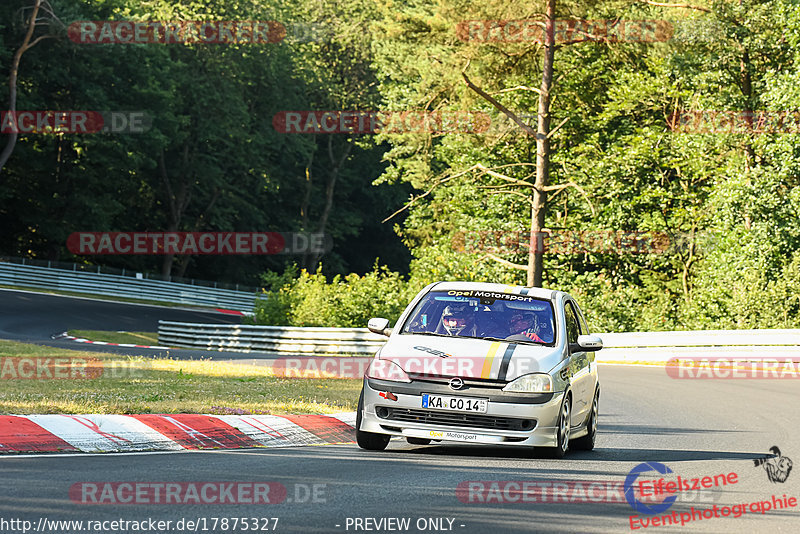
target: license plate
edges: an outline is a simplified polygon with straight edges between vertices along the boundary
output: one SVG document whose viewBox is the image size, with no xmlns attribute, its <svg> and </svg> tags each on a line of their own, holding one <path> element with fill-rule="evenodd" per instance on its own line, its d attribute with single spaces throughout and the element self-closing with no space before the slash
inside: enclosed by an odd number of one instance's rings
<svg viewBox="0 0 800 534">
<path fill-rule="evenodd" d="M 423 394 L 422 397 L 422 408 L 436 409 L 440 410 L 479 413 L 486 413 L 488 408 L 488 399 L 480 399 Z"/>
</svg>

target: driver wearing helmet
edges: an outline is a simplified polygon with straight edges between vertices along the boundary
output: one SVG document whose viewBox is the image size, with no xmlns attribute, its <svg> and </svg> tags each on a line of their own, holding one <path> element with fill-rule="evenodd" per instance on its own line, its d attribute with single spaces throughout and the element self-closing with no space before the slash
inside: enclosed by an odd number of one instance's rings
<svg viewBox="0 0 800 534">
<path fill-rule="evenodd" d="M 512 315 L 510 321 L 510 331 L 511 335 L 523 335 L 536 342 L 545 343 L 534 330 L 534 327 L 538 325 L 534 314 L 530 312 L 523 312 L 515 311 Z"/>
<path fill-rule="evenodd" d="M 466 304 L 450 304 L 442 311 L 442 325 L 447 333 L 452 336 L 476 336 L 475 328 L 474 311 Z"/>
</svg>

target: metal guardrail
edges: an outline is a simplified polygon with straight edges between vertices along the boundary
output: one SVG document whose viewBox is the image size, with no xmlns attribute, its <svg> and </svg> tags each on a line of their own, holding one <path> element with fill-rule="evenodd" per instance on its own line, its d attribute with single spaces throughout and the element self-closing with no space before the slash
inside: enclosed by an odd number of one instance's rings
<svg viewBox="0 0 800 534">
<path fill-rule="evenodd" d="M 122 297 L 177 304 L 229 309 L 252 313 L 257 295 L 252 293 L 148 279 L 139 279 L 134 277 L 81 271 L 73 271 L 28 265 L 22 265 L 0 262 L 0 285 L 31 288 L 50 289 L 93 295 Z"/>
<path fill-rule="evenodd" d="M 331 328 L 285 327 L 250 325 L 226 325 L 187 323 L 167 321 L 159 321 L 158 334 L 159 345 L 222 351 L 247 352 L 256 351 L 283 354 L 374 354 L 388 339 L 384 336 L 374 334 L 363 328 Z"/>
<path fill-rule="evenodd" d="M 800 358 L 800 329 L 776 329 L 774 330 L 715 330 L 693 331 L 615 333 L 597 334 L 603 339 L 604 347 L 597 355 L 597 362 L 621 361 L 626 362 L 665 362 L 673 358 L 732 358 L 736 359 L 759 358 Z"/>
<path fill-rule="evenodd" d="M 364 328 L 320 328 L 201 324 L 159 321 L 158 338 L 161 345 L 222 351 L 249 352 L 253 351 L 286 354 L 374 354 L 388 338 L 370 332 Z M 597 353 L 597 362 L 622 361 L 640 361 L 663 362 L 676 357 L 800 357 L 800 330 L 728 330 L 724 331 L 605 333 L 596 334 L 604 340 L 604 348 Z"/>
<path fill-rule="evenodd" d="M 102 274 L 120 275 L 138 279 L 156 280 L 217 289 L 226 289 L 246 293 L 258 293 L 260 288 L 242 284 L 213 281 L 170 275 L 165 275 L 149 272 L 142 272 L 136 269 L 119 268 L 103 265 L 95 265 L 84 263 L 67 262 L 0 255 L 0 263 L 44 267 L 51 269 L 57 269 L 75 272 L 84 272 Z"/>
</svg>

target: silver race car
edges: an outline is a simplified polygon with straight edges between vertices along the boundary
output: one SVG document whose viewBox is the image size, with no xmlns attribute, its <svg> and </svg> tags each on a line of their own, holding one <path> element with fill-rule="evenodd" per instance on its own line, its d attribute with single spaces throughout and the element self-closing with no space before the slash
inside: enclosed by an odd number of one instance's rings
<svg viewBox="0 0 800 534">
<path fill-rule="evenodd" d="M 434 441 L 446 441 L 550 448 L 554 457 L 562 458 L 569 448 L 591 450 L 595 444 L 600 390 L 594 352 L 602 348 L 602 339 L 589 334 L 582 312 L 572 296 L 560 291 L 483 283 L 437 282 L 424 288 L 407 307 L 392 330 L 387 319 L 377 318 L 369 320 L 369 330 L 390 337 L 366 370 L 357 412 L 356 430 L 358 446 L 370 450 L 384 450 L 392 436 L 404 436 L 410 444 L 424 445 Z"/>
</svg>

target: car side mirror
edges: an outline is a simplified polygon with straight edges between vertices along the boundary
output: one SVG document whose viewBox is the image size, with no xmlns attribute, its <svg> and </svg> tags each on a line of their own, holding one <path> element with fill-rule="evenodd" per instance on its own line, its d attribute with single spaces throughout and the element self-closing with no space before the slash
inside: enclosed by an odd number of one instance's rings
<svg viewBox="0 0 800 534">
<path fill-rule="evenodd" d="M 603 343 L 601 338 L 595 335 L 579 335 L 576 343 L 572 343 L 569 345 L 570 353 L 584 351 L 597 351 L 603 349 Z"/>
<path fill-rule="evenodd" d="M 367 326 L 370 331 L 374 333 L 386 336 L 391 336 L 392 330 L 389 326 L 389 320 L 384 318 L 371 318 L 368 322 Z"/>
</svg>

